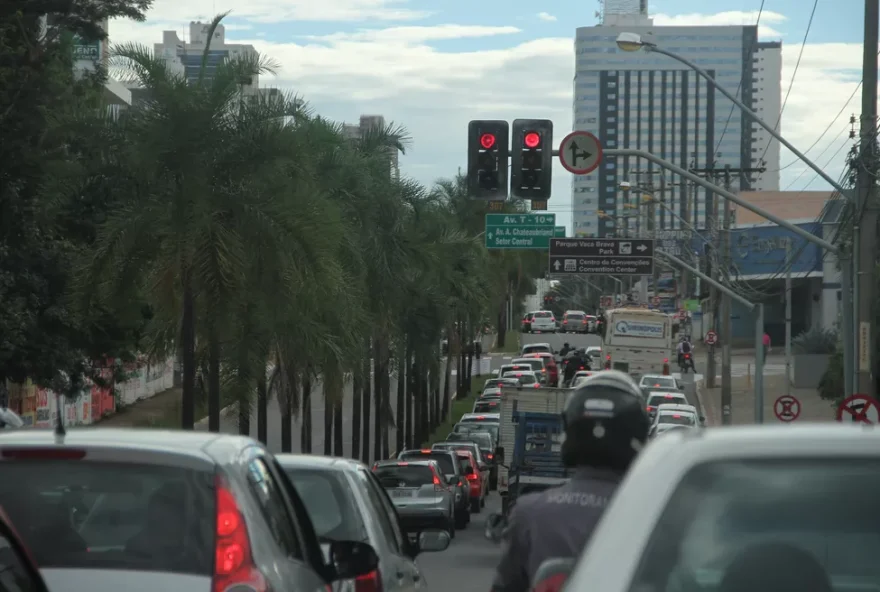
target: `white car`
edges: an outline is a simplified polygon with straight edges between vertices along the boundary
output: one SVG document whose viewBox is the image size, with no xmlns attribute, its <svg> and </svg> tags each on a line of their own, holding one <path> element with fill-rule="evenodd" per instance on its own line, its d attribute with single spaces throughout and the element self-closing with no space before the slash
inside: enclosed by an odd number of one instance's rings
<svg viewBox="0 0 880 592">
<path fill-rule="evenodd" d="M 651 436 L 656 436 L 671 430 L 685 428 L 692 429 L 700 427 L 703 420 L 694 406 L 678 404 L 660 404 L 658 408 L 649 432 Z"/>
<path fill-rule="evenodd" d="M 681 383 L 672 376 L 664 375 L 652 375 L 644 375 L 640 378 L 639 385 L 643 390 L 676 389 L 681 389 Z"/>
<path fill-rule="evenodd" d="M 660 406 L 665 405 L 682 405 L 691 406 L 684 393 L 675 391 L 669 392 L 658 390 L 652 390 L 647 393 L 647 400 L 646 407 L 649 417 L 653 422 Z"/>
<path fill-rule="evenodd" d="M 682 590 L 727 592 L 836 591 L 852 592 L 878 590 L 880 543 L 875 520 L 864 513 L 880 496 L 880 432 L 866 425 L 825 424 L 741 426 L 712 430 L 682 430 L 669 433 L 644 449 L 613 497 L 566 582 L 565 589 L 616 592 Z M 565 574 L 558 565 L 555 575 Z"/>
<path fill-rule="evenodd" d="M 532 321 L 530 327 L 530 332 L 550 332 L 555 333 L 557 330 L 557 322 L 554 315 L 551 311 L 534 311 Z"/>
<path fill-rule="evenodd" d="M 555 353 L 552 347 L 549 343 L 531 343 L 522 346 L 521 356 L 525 356 L 529 354 L 544 353 L 548 353 L 553 354 Z"/>
<path fill-rule="evenodd" d="M 501 376 L 504 378 L 515 378 L 521 387 L 526 387 L 539 388 L 541 384 L 539 377 L 534 371 L 528 371 L 516 370 L 506 372 Z"/>
</svg>

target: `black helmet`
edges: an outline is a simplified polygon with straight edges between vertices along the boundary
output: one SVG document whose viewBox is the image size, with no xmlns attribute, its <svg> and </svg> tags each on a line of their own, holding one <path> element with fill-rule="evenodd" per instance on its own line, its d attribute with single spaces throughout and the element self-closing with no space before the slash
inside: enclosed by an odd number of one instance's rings
<svg viewBox="0 0 880 592">
<path fill-rule="evenodd" d="M 562 445 L 563 462 L 570 467 L 587 465 L 622 471 L 626 470 L 647 440 L 650 425 L 641 391 L 636 383 L 625 373 L 614 370 L 605 370 L 590 377 L 569 396 L 562 415 L 565 432 L 565 439 Z"/>
<path fill-rule="evenodd" d="M 566 341 L 563 345 L 564 348 L 566 348 L 570 347 L 569 343 L 567 342 Z"/>
</svg>

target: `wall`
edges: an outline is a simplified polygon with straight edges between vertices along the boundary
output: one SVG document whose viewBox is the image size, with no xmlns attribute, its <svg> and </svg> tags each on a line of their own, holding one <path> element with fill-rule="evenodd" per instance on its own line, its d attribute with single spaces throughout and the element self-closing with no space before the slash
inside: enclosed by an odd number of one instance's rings
<svg viewBox="0 0 880 592">
<path fill-rule="evenodd" d="M 29 381 L 23 385 L 10 385 L 9 390 L 10 399 L 9 408 L 20 415 L 28 427 L 48 428 L 55 424 L 58 411 L 57 399 L 53 391 L 39 387 Z M 124 407 L 173 387 L 174 367 L 174 359 L 170 358 L 163 363 L 126 369 L 134 374 L 129 380 L 117 386 L 120 405 Z M 62 400 L 62 417 L 66 426 L 79 426 L 93 424 L 105 416 L 116 412 L 116 399 L 109 389 L 103 389 L 93 385 L 89 390 L 85 391 L 74 401 L 68 399 Z"/>
</svg>

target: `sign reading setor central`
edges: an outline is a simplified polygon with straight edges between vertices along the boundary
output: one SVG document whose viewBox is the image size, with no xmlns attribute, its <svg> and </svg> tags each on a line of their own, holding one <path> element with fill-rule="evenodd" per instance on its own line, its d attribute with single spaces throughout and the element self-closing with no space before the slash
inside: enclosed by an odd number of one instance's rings
<svg viewBox="0 0 880 592">
<path fill-rule="evenodd" d="M 578 274 L 597 275 L 652 275 L 654 265 L 654 241 L 646 239 L 551 238 L 549 242 L 549 270 L 550 274 L 574 275 Z"/>
</svg>

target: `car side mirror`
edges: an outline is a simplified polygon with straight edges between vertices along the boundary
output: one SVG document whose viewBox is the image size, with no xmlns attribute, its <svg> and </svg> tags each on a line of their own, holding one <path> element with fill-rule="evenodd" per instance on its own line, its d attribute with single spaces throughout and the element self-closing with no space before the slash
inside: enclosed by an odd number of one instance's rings
<svg viewBox="0 0 880 592">
<path fill-rule="evenodd" d="M 491 373 L 492 376 L 499 376 L 500 372 L 498 369 L 493 369 Z"/>
<path fill-rule="evenodd" d="M 565 583 L 572 572 L 575 564 L 575 559 L 571 558 L 552 558 L 542 562 L 535 574 L 533 588 L 534 592 L 556 592 L 562 589 Z"/>
<path fill-rule="evenodd" d="M 699 419 L 700 422 L 705 422 L 706 420 L 706 418 L 704 416 L 700 415 L 698 419 Z"/>
<path fill-rule="evenodd" d="M 335 570 L 335 580 L 350 580 L 370 573 L 378 569 L 379 563 L 379 558 L 373 547 L 366 542 L 344 541 L 331 541 L 329 552 L 330 561 Z"/>
<path fill-rule="evenodd" d="M 451 540 L 447 531 L 422 531 L 418 537 L 418 550 L 421 552 L 440 552 L 445 550 L 449 547 Z"/>
</svg>

